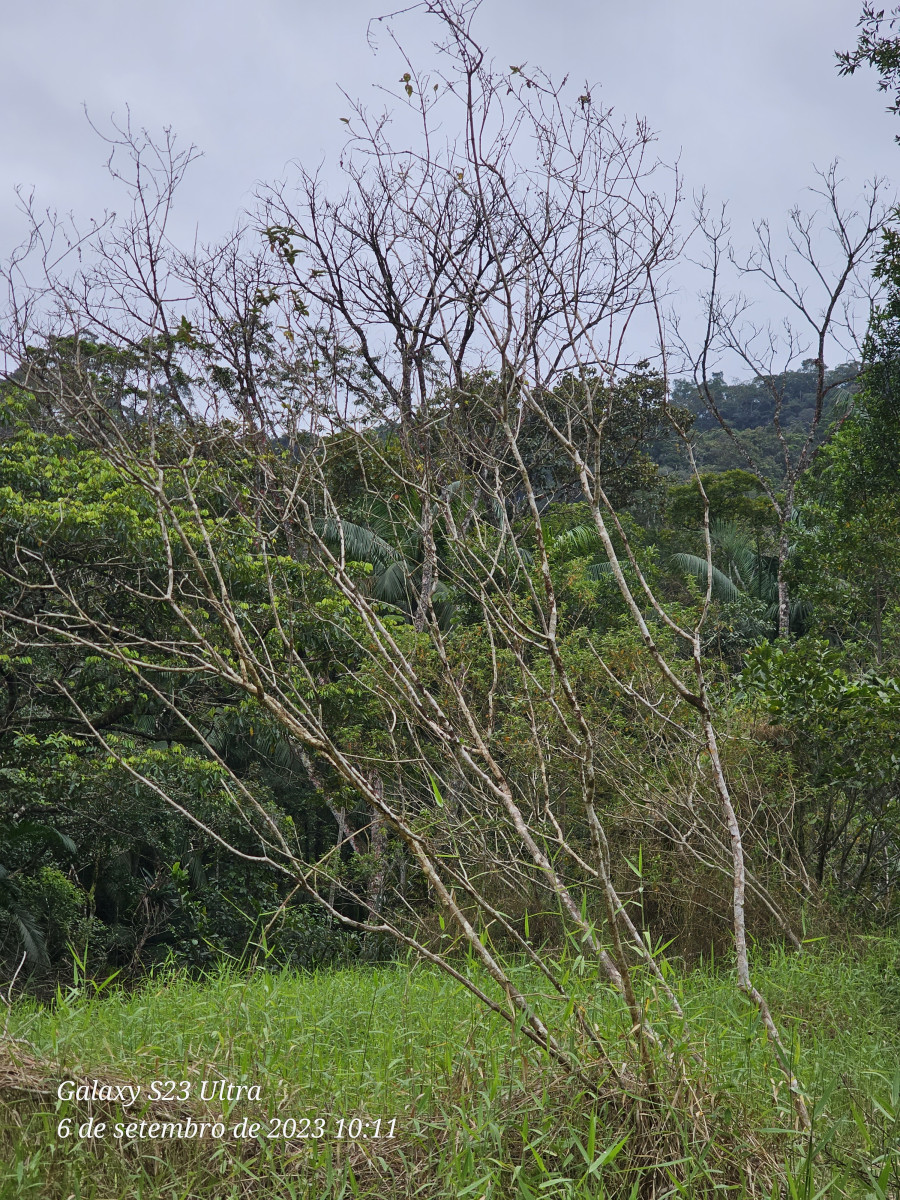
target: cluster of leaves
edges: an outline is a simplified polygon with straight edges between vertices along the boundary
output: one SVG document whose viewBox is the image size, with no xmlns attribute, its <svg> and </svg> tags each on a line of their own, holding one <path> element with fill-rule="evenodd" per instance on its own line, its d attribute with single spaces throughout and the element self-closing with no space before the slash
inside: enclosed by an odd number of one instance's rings
<svg viewBox="0 0 900 1200">
<path fill-rule="evenodd" d="M 301 903 L 282 910 L 287 888 L 273 875 L 237 860 L 218 839 L 249 854 L 258 852 L 258 837 L 240 819 L 227 795 L 225 766 L 238 773 L 263 809 L 313 858 L 334 844 L 333 819 L 295 751 L 249 702 L 200 670 L 179 677 L 178 714 L 167 700 L 171 684 L 161 672 L 154 692 L 130 670 L 127 644 L 108 657 L 47 637 L 39 622 L 31 627 L 36 649 L 25 655 L 8 636 L 0 660 L 6 703 L 0 724 L 0 938 L 5 958 L 15 958 L 23 945 L 35 963 L 63 967 L 74 952 L 83 961 L 129 970 L 170 955 L 198 967 L 218 956 L 259 952 L 261 933 L 277 914 L 278 952 L 302 964 L 345 952 L 347 939 L 328 932 L 318 912 Z M 4 509 L 2 555 L 4 607 L 25 621 L 38 619 L 34 597 L 18 590 L 9 577 L 38 547 L 63 586 L 59 612 L 78 629 L 85 605 L 114 625 L 152 636 L 162 665 L 176 631 L 158 606 L 142 604 L 133 595 L 136 582 L 149 592 L 161 583 L 165 559 L 159 524 L 143 490 L 69 435 L 36 431 L 28 420 L 9 424 L 0 446 L 0 494 Z M 204 463 L 209 509 L 203 513 L 229 572 L 229 583 L 248 613 L 264 620 L 271 606 L 253 550 L 222 508 L 215 468 Z M 319 627 L 308 631 L 327 672 L 332 650 Z M 160 799 L 153 782 L 207 827 L 205 831 Z M 193 618 L 209 625 L 209 616 L 194 600 Z M 199 546 L 202 531 L 182 514 Z M 95 730 L 91 737 L 73 702 Z M 177 494 L 177 470 L 169 483 Z M 265 953 L 276 952 L 269 937 Z"/>
<path fill-rule="evenodd" d="M 886 921 L 895 918 L 892 901 L 900 875 L 900 682 L 896 676 L 849 669 L 845 652 L 810 636 L 793 645 L 762 645 L 750 654 L 741 680 L 748 693 L 761 701 L 771 718 L 790 731 L 794 741 L 793 752 L 803 771 L 808 797 L 795 812 L 795 837 L 819 885 L 833 883 L 841 897 L 865 898 Z"/>
</svg>

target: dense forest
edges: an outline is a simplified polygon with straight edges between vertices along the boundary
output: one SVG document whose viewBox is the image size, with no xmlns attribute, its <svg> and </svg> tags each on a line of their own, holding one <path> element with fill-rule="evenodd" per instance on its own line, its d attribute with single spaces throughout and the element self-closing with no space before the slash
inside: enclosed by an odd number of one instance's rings
<svg viewBox="0 0 900 1200">
<path fill-rule="evenodd" d="M 11 968 L 24 948 L 37 968 L 68 970 L 73 946 L 99 971 L 140 972 L 163 960 L 199 966 L 225 955 L 234 958 L 264 954 L 300 966 L 386 951 L 361 928 L 348 928 L 294 889 L 293 879 L 260 866 L 259 830 L 227 802 L 229 774 L 310 864 L 328 858 L 341 908 L 365 924 L 366 900 L 410 888 L 405 851 L 377 828 L 360 798 L 239 685 L 198 667 L 165 684 L 165 656 L 147 682 L 97 637 L 98 622 L 129 631 L 129 641 L 166 648 L 179 635 L 163 605 L 147 602 L 162 585 L 168 530 L 158 531 L 144 485 L 67 424 L 65 411 L 13 383 L 5 388 L 2 458 L 6 632 L 3 751 L 5 955 Z M 867 363 L 854 407 L 806 479 L 792 537 L 790 565 L 797 638 L 777 640 L 777 518 L 757 476 L 746 469 L 702 470 L 696 479 L 673 483 L 650 454 L 665 426 L 664 395 L 654 375 L 628 378 L 610 404 L 601 480 L 658 595 L 687 613 L 701 601 L 706 579 L 703 488 L 708 506 L 713 571 L 702 649 L 726 693 L 730 720 L 746 722 L 755 763 L 796 794 L 784 816 L 805 880 L 872 927 L 890 929 L 897 920 L 897 828 L 891 818 L 896 782 L 890 738 L 900 702 L 893 678 L 897 651 L 896 434 L 881 388 L 893 367 L 889 357 Z M 425 558 L 418 497 L 390 491 L 406 467 L 398 427 L 382 420 L 356 444 L 341 433 L 319 437 L 303 449 L 322 457 L 324 483 L 343 516 L 311 519 L 325 554 L 343 551 L 374 611 L 398 638 L 415 629 Z M 637 655 L 631 623 L 584 500 L 552 498 L 577 485 L 533 430 L 524 466 L 541 487 L 536 505 L 560 615 L 561 653 L 601 644 L 613 655 Z M 242 507 L 260 470 L 296 472 L 299 451 L 207 427 L 188 481 L 171 461 L 165 482 L 177 529 L 197 505 L 227 545 L 228 587 L 269 637 L 267 568 Z M 280 578 L 291 606 L 303 597 L 304 672 L 333 729 L 384 771 L 383 710 L 358 677 L 366 656 L 351 646 L 360 633 L 319 616 L 342 602 L 326 570 Z M 495 688 L 495 739 L 516 741 L 512 771 L 531 774 L 527 730 L 486 668 L 491 643 L 472 598 L 460 585 L 442 531 L 436 534 L 430 620 L 466 663 L 467 695 L 484 716 Z M 130 453 L 140 432 L 124 412 L 123 394 L 140 392 L 138 370 L 110 345 L 55 346 L 52 363 L 28 364 L 27 375 L 72 368 L 82 355 L 91 389 L 128 431 Z M 534 601 L 536 530 L 513 480 L 506 502 L 521 580 L 503 590 Z M 578 680 L 620 734 L 635 716 L 599 663 L 578 659 Z M 662 938 L 688 897 L 659 894 L 645 920 Z M 460 469 L 446 454 L 452 399 L 448 398 L 432 449 L 436 471 Z M 716 932 L 692 913 L 684 953 L 702 952 Z M 896 318 L 886 307 L 877 348 L 890 352 Z M 630 730 L 636 771 L 648 771 L 644 738 Z M 573 787 L 565 772 L 550 786 L 557 796 Z M 471 500 L 461 492 L 455 518 L 464 521 Z"/>
<path fill-rule="evenodd" d="M 891 1197 L 897 1187 L 900 849 L 900 247 L 877 191 L 846 205 L 835 172 L 822 175 L 831 244 L 793 237 L 793 261 L 763 240 L 742 269 L 764 275 L 775 299 L 801 295 L 786 342 L 747 325 L 725 294 L 723 229 L 702 224 L 710 287 L 695 344 L 661 305 L 655 280 L 682 254 L 677 182 L 653 158 L 650 134 L 539 76 L 489 70 L 464 8 L 436 4 L 445 39 L 437 75 L 405 74 L 398 98 L 430 129 L 458 128 L 458 139 L 394 146 L 388 127 L 359 107 L 351 114 L 343 193 L 312 173 L 263 191 L 248 225 L 221 244 L 181 252 L 165 225 L 192 152 L 126 129 L 115 147 L 114 173 L 133 205 L 66 253 L 67 229 L 35 214 L 28 253 L 8 263 L 0 417 L 0 950 L 9 1011 L 37 1096 L 52 1022 L 71 1022 L 74 1063 L 119 1044 L 177 1061 L 164 1032 L 131 1035 L 111 1014 L 162 987 L 186 1024 L 232 1020 L 228 988 L 242 988 L 248 1023 L 306 1004 L 317 1012 L 359 989 L 411 1021 L 410 980 L 425 979 L 448 1031 L 446 1089 L 417 1093 L 404 1112 L 463 1111 L 483 1082 L 487 1106 L 453 1150 L 432 1114 L 397 1161 L 328 1157 L 289 1169 L 258 1159 L 158 1166 L 101 1156 L 96 1192 L 153 1195 L 827 1196 Z M 882 289 L 875 314 L 858 319 L 854 356 L 834 359 L 852 283 L 874 278 Z M 54 1152 L 31 1170 L 36 1194 L 68 1196 L 87 1168 Z M 888 43 L 870 12 L 852 70 Z M 509 1041 L 510 1054 L 490 1091 L 482 1055 Z M 653 313 L 659 342 L 635 346 L 634 313 Z M 413 1190 L 411 1162 L 427 1165 L 428 1192 Z"/>
</svg>

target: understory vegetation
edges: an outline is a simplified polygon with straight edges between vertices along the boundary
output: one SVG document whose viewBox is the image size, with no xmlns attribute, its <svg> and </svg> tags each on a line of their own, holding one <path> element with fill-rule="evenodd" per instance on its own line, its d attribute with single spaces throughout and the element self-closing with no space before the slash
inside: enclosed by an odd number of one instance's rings
<svg viewBox="0 0 900 1200">
<path fill-rule="evenodd" d="M 717 963 L 700 964 L 678 983 L 686 1017 L 702 1041 L 712 1085 L 704 1114 L 709 1141 L 701 1147 L 677 1112 L 668 1138 L 660 1142 L 626 1126 L 610 1100 L 565 1086 L 552 1066 L 529 1053 L 519 1034 L 474 1008 L 463 989 L 432 968 L 411 963 L 306 973 L 222 970 L 199 982 L 162 970 L 131 994 L 95 995 L 91 985 L 63 985 L 53 1008 L 22 1001 L 10 1022 L 19 1091 L 5 1095 L 0 1196 L 22 1198 L 210 1196 L 460 1197 L 549 1196 L 557 1200 L 641 1194 L 641 1162 L 651 1158 L 680 1194 L 770 1195 L 770 1181 L 785 1177 L 791 1197 L 816 1197 L 823 1163 L 834 1181 L 831 1195 L 890 1196 L 890 1166 L 900 1123 L 900 1075 L 896 1054 L 900 998 L 900 947 L 894 939 L 812 948 L 804 958 L 776 951 L 763 956 L 759 975 L 790 1032 L 791 1045 L 809 1085 L 816 1116 L 811 1136 L 795 1141 L 789 1100 L 772 1103 L 773 1064 L 761 1024 L 746 1005 L 735 1006 L 730 970 Z M 63 1080 L 141 1080 L 161 1079 L 219 1079 L 260 1085 L 261 1099 L 169 1106 L 140 1102 L 127 1114 L 113 1105 L 62 1102 L 54 1110 L 39 1093 Z M 53 1137 L 57 1121 L 69 1115 L 82 1122 L 90 1112 L 107 1121 L 222 1116 L 229 1132 L 247 1116 L 262 1124 L 262 1133 L 250 1141 L 137 1143 L 126 1152 L 102 1142 L 69 1147 Z M 285 1138 L 278 1120 L 324 1117 L 332 1134 L 338 1117 L 395 1120 L 392 1139 Z M 576 994 L 594 1019 L 615 1037 L 615 1003 L 582 967 Z M 747 1141 L 747 1132 L 774 1120 L 766 1155 Z M 515 973 L 520 986 L 540 997 L 540 980 L 524 966 Z M 748 1153 L 761 1172 L 758 1180 L 744 1171 Z"/>
</svg>

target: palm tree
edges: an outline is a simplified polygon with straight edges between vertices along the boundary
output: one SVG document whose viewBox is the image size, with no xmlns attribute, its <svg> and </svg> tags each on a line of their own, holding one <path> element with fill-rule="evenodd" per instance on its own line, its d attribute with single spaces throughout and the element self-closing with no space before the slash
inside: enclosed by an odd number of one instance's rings
<svg viewBox="0 0 900 1200">
<path fill-rule="evenodd" d="M 711 521 L 710 536 L 713 553 L 711 593 L 713 598 L 726 602 L 734 602 L 744 595 L 766 603 L 765 618 L 778 623 L 778 555 L 763 553 L 757 537 L 735 522 Z M 595 557 L 586 569 L 587 578 L 596 580 L 610 575 L 611 567 L 602 555 L 602 546 L 595 527 L 583 523 L 560 534 L 552 542 L 554 549 L 564 557 Z M 696 579 L 702 589 L 707 588 L 708 564 L 705 556 L 680 551 L 670 557 L 673 566 Z M 801 628 L 809 615 L 809 606 L 805 601 L 793 600 L 790 607 L 791 628 Z"/>
<path fill-rule="evenodd" d="M 709 526 L 713 555 L 711 593 L 714 598 L 727 602 L 734 602 L 745 594 L 766 603 L 766 618 L 778 623 L 778 555 L 762 553 L 758 538 L 734 522 L 712 521 Z M 672 556 L 671 561 L 675 567 L 694 577 L 704 590 L 707 586 L 709 565 L 705 556 L 679 552 Z M 790 625 L 794 630 L 803 625 L 809 615 L 808 603 L 794 599 L 790 604 Z"/>
<path fill-rule="evenodd" d="M 393 607 L 412 619 L 419 601 L 424 560 L 424 539 L 420 525 L 413 521 L 403 520 L 382 500 L 369 506 L 362 523 L 334 517 L 321 520 L 318 532 L 331 551 L 337 553 L 343 548 L 343 556 L 348 561 L 370 564 L 372 568 L 372 594 L 374 599 Z M 439 625 L 444 629 L 451 623 L 454 609 L 449 588 L 439 578 L 432 594 L 432 606 Z"/>
<path fill-rule="evenodd" d="M 762 552 L 757 539 L 733 522 L 713 521 L 710 525 L 710 538 L 714 557 L 722 566 L 712 565 L 712 596 L 725 601 L 735 601 L 744 593 L 768 602 L 777 596 L 777 557 Z M 704 590 L 708 581 L 707 557 L 681 552 L 673 555 L 671 560 L 674 566 L 695 578 Z"/>
</svg>

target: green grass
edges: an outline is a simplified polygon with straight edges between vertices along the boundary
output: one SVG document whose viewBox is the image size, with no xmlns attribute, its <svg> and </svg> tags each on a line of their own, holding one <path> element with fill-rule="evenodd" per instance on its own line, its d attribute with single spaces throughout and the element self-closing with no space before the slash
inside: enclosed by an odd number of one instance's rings
<svg viewBox="0 0 900 1200">
<path fill-rule="evenodd" d="M 900 945 L 880 940 L 853 953 L 813 948 L 801 958 L 775 952 L 757 971 L 788 1038 L 817 1115 L 813 1143 L 793 1135 L 789 1101 L 754 1012 L 737 997 L 727 969 L 693 970 L 681 985 L 687 1015 L 709 1070 L 693 1081 L 705 1099 L 708 1140 L 703 1144 L 672 1115 L 671 1136 L 655 1142 L 654 1192 L 642 1190 L 640 1157 L 651 1144 L 612 1107 L 587 1096 L 534 1055 L 505 1023 L 482 1010 L 459 985 L 427 967 L 402 965 L 291 974 L 221 972 L 199 982 L 176 974 L 157 977 L 132 994 L 73 989 L 45 1007 L 27 999 L 14 1002 L 7 1028 L 16 1052 L 32 1060 L 32 1091 L 3 1088 L 0 1200 L 104 1200 L 121 1196 L 189 1200 L 194 1197 L 398 1197 L 547 1198 L 735 1195 L 814 1200 L 815 1196 L 893 1197 L 899 1181 L 890 1154 L 897 1141 L 900 1079 Z M 148 1088 L 152 1080 L 190 1080 L 196 1093 L 203 1078 L 260 1085 L 259 1101 L 197 1105 L 222 1116 L 229 1129 L 241 1119 L 325 1117 L 328 1133 L 323 1139 L 192 1142 L 65 1141 L 56 1137 L 57 1122 L 68 1114 L 83 1122 L 89 1106 L 55 1099 L 56 1080 L 79 1077 L 133 1081 Z M 586 973 L 578 982 L 586 1010 L 613 1041 L 620 1026 L 619 1011 L 596 980 Z M 396 1119 L 395 1138 L 375 1143 L 334 1138 L 338 1118 Z M 110 1125 L 121 1116 L 100 1105 L 95 1114 Z M 34 1091 L 44 1071 L 51 1093 Z"/>
</svg>

